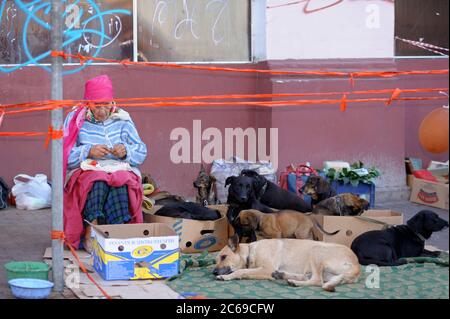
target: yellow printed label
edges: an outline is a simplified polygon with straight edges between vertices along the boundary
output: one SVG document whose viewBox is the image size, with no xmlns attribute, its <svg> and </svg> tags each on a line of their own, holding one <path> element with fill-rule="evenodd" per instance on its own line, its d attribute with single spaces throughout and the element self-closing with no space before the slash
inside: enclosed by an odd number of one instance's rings
<svg viewBox="0 0 450 319">
<path fill-rule="evenodd" d="M 156 273 L 151 273 L 149 269 L 147 268 L 135 268 L 135 277 L 131 278 L 132 280 L 147 279 L 161 279 L 162 277 Z"/>
<path fill-rule="evenodd" d="M 150 246 L 141 246 L 137 248 L 131 254 L 133 258 L 140 258 L 138 259 L 144 258 L 148 256 L 153 252 L 153 248 Z"/>
</svg>

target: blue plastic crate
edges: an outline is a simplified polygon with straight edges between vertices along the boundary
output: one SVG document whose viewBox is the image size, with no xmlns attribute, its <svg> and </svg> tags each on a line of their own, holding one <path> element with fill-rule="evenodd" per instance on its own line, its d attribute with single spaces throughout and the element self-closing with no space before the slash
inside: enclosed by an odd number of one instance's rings
<svg viewBox="0 0 450 319">
<path fill-rule="evenodd" d="M 349 183 L 348 184 L 344 184 L 341 182 L 335 181 L 331 183 L 334 189 L 335 189 L 337 194 L 348 193 L 356 194 L 365 196 L 365 197 L 370 203 L 370 208 L 375 208 L 375 184 L 359 183 L 360 184 L 356 187 L 355 187 Z"/>
</svg>

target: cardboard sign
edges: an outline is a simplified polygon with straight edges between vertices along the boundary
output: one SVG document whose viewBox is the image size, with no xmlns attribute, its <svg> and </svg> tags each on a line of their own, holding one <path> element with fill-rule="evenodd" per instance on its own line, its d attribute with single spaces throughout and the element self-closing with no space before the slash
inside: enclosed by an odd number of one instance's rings
<svg viewBox="0 0 450 319">
<path fill-rule="evenodd" d="M 350 247 L 354 239 L 365 232 L 383 229 L 383 225 L 375 222 L 377 221 L 385 223 L 389 225 L 403 225 L 403 217 L 402 213 L 388 210 L 370 210 L 363 213 L 361 216 L 369 218 L 374 221 L 369 221 L 350 216 L 334 216 L 312 215 L 326 231 L 331 233 L 340 229 L 339 233 L 333 236 L 324 234 L 320 231 L 316 231 L 315 234 L 319 239 L 321 241 L 340 244 Z"/>
<path fill-rule="evenodd" d="M 447 210 L 449 209 L 449 185 L 442 182 L 434 182 L 418 179 L 413 176 L 412 183 L 412 189 L 410 201 L 420 204 L 439 208 Z"/>
<path fill-rule="evenodd" d="M 180 248 L 183 253 L 197 253 L 205 251 L 213 252 L 221 250 L 228 243 L 228 221 L 226 217 L 226 214 L 228 207 L 227 205 L 212 205 L 207 207 L 221 212 L 222 218 L 212 221 L 202 221 L 153 215 L 163 206 L 156 206 L 151 210 L 143 209 L 144 215 L 144 221 L 147 223 L 160 223 L 168 225 L 174 229 L 180 238 Z"/>
<path fill-rule="evenodd" d="M 94 269 L 106 280 L 119 280 L 158 279 L 171 277 L 177 275 L 179 271 L 179 238 L 174 230 L 168 226 L 163 224 L 127 224 L 125 225 L 113 225 L 97 226 L 93 227 L 94 233 L 94 239 L 93 243 L 94 251 Z"/>
</svg>

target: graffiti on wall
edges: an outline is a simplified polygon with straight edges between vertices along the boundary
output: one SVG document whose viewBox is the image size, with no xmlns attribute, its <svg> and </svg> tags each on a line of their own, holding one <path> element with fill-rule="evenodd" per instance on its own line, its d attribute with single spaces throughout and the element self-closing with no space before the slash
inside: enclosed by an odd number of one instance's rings
<svg viewBox="0 0 450 319">
<path fill-rule="evenodd" d="M 52 71 L 49 66 L 51 53 L 50 49 L 51 11 L 51 1 L 47 0 L 24 1 L 20 0 L 0 0 L 0 73 L 10 73 L 29 65 L 36 65 L 48 71 Z M 63 24 L 63 50 L 69 53 L 76 54 L 90 55 L 96 57 L 100 56 L 109 50 L 117 53 L 117 45 L 120 49 L 120 43 L 132 42 L 132 33 L 124 30 L 125 18 L 128 26 L 132 20 L 132 12 L 127 8 L 117 7 L 121 4 L 131 4 L 131 0 L 104 1 L 86 0 L 82 2 L 78 0 L 62 0 L 66 6 L 62 14 Z M 65 75 L 79 72 L 92 62 L 87 61 L 85 64 L 65 71 Z M 124 58 L 115 56 L 112 58 Z"/>
</svg>

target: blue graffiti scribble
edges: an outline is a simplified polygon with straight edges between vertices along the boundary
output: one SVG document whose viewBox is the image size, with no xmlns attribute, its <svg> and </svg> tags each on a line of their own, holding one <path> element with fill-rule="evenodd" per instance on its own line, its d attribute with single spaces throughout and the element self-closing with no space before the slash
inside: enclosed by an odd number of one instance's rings
<svg viewBox="0 0 450 319">
<path fill-rule="evenodd" d="M 35 23 L 46 30 L 51 30 L 51 25 L 36 15 L 41 11 L 44 17 L 49 17 L 51 12 L 51 1 L 37 0 L 28 3 L 24 3 L 20 0 L 14 0 L 16 7 L 26 16 L 22 30 L 22 48 L 27 59 L 27 61 L 21 64 L 8 67 L 0 66 L 0 72 L 7 73 L 13 72 L 25 66 L 34 64 L 50 72 L 51 68 L 41 64 L 43 60 L 49 57 L 51 53 L 50 50 L 37 56 L 33 56 L 28 45 L 28 32 L 31 22 Z M 118 14 L 131 15 L 130 11 L 122 9 L 117 9 L 102 11 L 94 0 L 86 0 L 87 4 L 93 9 L 93 15 L 81 23 L 82 27 L 78 30 L 73 28 L 80 22 L 84 14 L 84 10 L 81 8 L 77 17 L 64 32 L 63 50 L 87 34 L 99 36 L 99 43 L 95 46 L 95 50 L 91 56 L 95 57 L 99 56 L 106 41 L 111 41 L 111 38 L 105 34 L 105 30 L 104 17 L 108 15 L 114 15 Z M 67 75 L 77 73 L 90 65 L 93 61 L 86 61 L 86 63 L 75 69 L 64 71 L 62 75 Z M 1 26 L 3 14 L 4 13 L 7 0 L 0 0 L 0 26 Z M 88 23 L 97 20 L 99 23 L 99 30 L 87 28 Z M 79 0 L 73 3 L 68 5 L 68 9 L 78 4 Z M 64 18 L 70 10 L 65 10 L 62 16 Z M 63 3 L 67 3 L 67 0 L 63 0 Z"/>
</svg>

